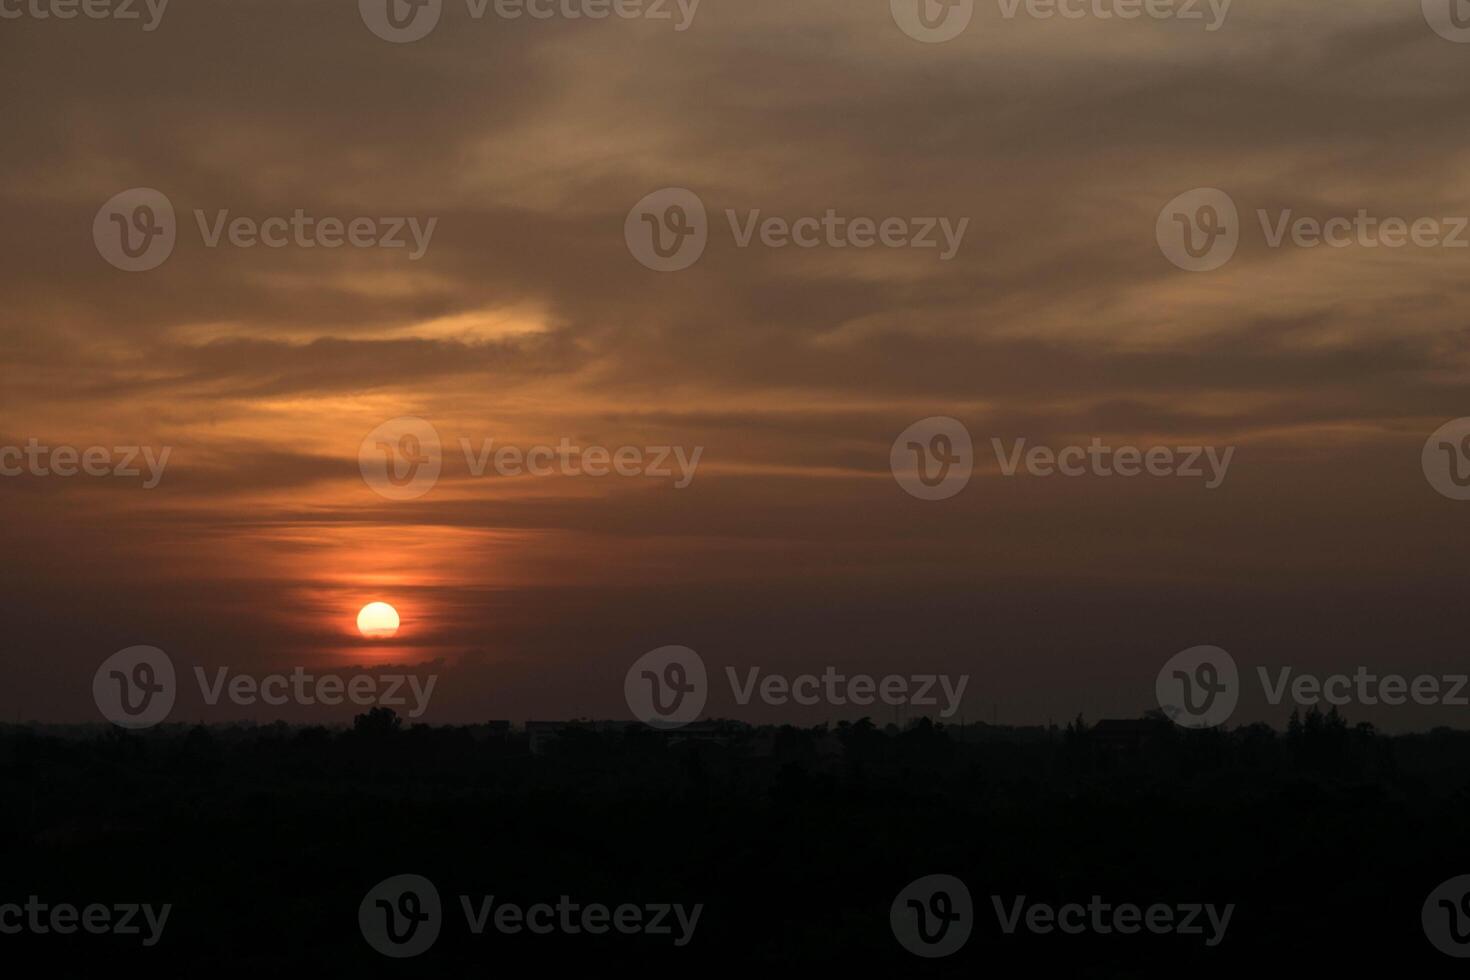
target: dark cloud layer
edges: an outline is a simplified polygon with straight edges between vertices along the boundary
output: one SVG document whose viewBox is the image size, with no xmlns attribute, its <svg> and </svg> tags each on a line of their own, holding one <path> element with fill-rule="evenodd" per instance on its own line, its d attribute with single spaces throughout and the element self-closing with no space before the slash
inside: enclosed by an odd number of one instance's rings
<svg viewBox="0 0 1470 980">
<path fill-rule="evenodd" d="M 825 664 L 975 673 L 986 690 L 974 710 L 1018 721 L 1147 708 L 1155 666 L 1184 646 L 1220 642 L 1243 661 L 1452 668 L 1467 513 L 1425 484 L 1418 455 L 1429 433 L 1470 406 L 1468 249 L 1268 248 L 1255 211 L 1413 217 L 1470 215 L 1462 174 L 1470 50 L 1436 37 L 1413 4 L 1237 4 L 1218 33 L 1167 23 L 1005 21 L 983 2 L 970 33 L 946 45 L 915 44 L 878 3 L 705 0 L 688 32 L 639 22 L 472 22 L 457 2 L 423 42 L 392 46 L 371 35 L 350 2 L 172 4 L 155 33 L 116 23 L 6 21 L 0 26 L 3 234 L 0 239 L 0 444 L 171 445 L 167 479 L 146 493 L 122 480 L 0 478 L 8 661 L 38 718 L 88 717 L 90 670 L 118 646 L 146 642 L 242 668 L 346 658 L 335 605 L 385 589 L 426 610 L 412 655 L 452 662 L 441 719 L 621 713 L 621 669 L 648 647 L 683 642 L 720 661 L 819 671 Z M 989 441 L 1237 446 L 1229 481 L 1213 492 L 1183 481 L 1001 477 Z M 698 478 L 685 490 L 650 479 L 474 477 L 457 445 L 494 437 L 500 443 L 705 447 Z M 737 248 L 724 211 L 771 215 L 946 216 L 971 222 L 959 253 Z M 436 218 L 429 251 L 205 247 L 193 211 L 213 215 Z M 911 421 L 936 414 L 960 417 L 975 436 L 981 465 L 965 494 L 942 504 L 908 498 L 888 474 L 888 446 Z M 413 503 L 383 501 L 358 478 L 358 443 L 380 421 L 410 413 L 432 419 L 447 443 L 442 485 Z M 1233 262 L 1211 274 L 1182 273 L 1160 255 L 1153 224 L 1165 202 L 1194 186 L 1226 188 L 1240 207 L 1244 239 Z M 632 203 L 665 185 L 694 189 L 710 210 L 711 244 L 693 269 L 660 275 L 634 262 L 621 233 Z M 123 274 L 101 260 L 88 232 L 102 202 L 134 185 L 162 189 L 179 213 L 179 245 L 159 270 Z"/>
</svg>

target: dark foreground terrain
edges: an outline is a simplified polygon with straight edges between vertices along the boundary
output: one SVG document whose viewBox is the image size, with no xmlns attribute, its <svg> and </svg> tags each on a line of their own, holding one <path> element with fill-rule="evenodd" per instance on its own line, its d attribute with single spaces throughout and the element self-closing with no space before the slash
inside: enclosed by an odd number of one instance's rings
<svg viewBox="0 0 1470 980">
<path fill-rule="evenodd" d="M 575 967 L 618 974 L 689 969 L 713 976 L 779 966 L 897 976 L 1232 976 L 1389 963 L 1405 976 L 1450 976 L 1465 965 L 1432 946 L 1420 913 L 1437 886 L 1470 870 L 1470 734 L 1447 731 L 1391 738 L 1320 715 L 1294 723 L 1289 731 L 1184 732 L 1158 720 L 1032 730 L 914 725 L 901 732 L 863 722 L 830 730 L 762 729 L 713 724 L 685 734 L 575 726 L 536 742 L 505 726 L 403 727 L 383 709 L 348 730 L 277 727 L 45 730 L 11 726 L 0 730 L 0 826 L 5 844 L 0 882 L 0 925 L 16 924 L 31 896 L 118 921 L 126 905 L 172 906 L 151 947 L 145 912 L 135 912 L 136 934 L 64 934 L 27 927 L 0 937 L 9 964 L 44 963 L 47 975 L 94 975 L 102 969 L 156 976 L 362 975 L 484 976 Z M 927 959 L 903 947 L 889 910 L 909 884 L 931 875 L 953 876 L 971 893 L 968 916 L 958 894 L 899 902 L 898 922 L 925 914 L 931 940 L 947 925 L 970 935 L 951 955 Z M 421 927 L 422 953 L 401 959 L 378 951 L 364 933 L 392 913 L 399 940 Z M 427 897 L 379 884 L 400 874 L 427 878 L 439 897 L 437 917 Z M 1456 899 L 1434 909 L 1455 942 L 1470 925 Z M 1234 907 L 1222 931 L 1204 909 Z M 1072 902 L 1065 932 L 1046 918 Z"/>
</svg>

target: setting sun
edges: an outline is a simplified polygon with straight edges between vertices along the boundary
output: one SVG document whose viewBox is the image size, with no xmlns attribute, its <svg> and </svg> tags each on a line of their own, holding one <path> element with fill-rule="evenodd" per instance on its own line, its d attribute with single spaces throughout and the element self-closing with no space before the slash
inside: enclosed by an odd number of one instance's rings
<svg viewBox="0 0 1470 980">
<path fill-rule="evenodd" d="M 393 606 L 383 602 L 373 602 L 363 607 L 357 615 L 357 626 L 363 636 L 370 639 L 379 639 L 390 638 L 396 634 L 400 625 L 400 616 Z"/>
</svg>

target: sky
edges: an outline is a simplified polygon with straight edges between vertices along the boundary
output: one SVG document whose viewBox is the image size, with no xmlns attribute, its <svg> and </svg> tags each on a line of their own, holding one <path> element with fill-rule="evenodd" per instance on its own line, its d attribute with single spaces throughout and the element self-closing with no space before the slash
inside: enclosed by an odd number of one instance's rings
<svg viewBox="0 0 1470 980">
<path fill-rule="evenodd" d="M 1452 220 L 1469 214 L 1470 47 L 1438 35 L 1416 3 L 1236 1 L 1223 22 L 1034 17 L 981 1 L 963 34 L 936 44 L 909 37 L 883 0 L 702 0 L 691 19 L 507 19 L 446 0 L 436 27 L 407 44 L 377 37 L 352 2 L 248 0 L 169 5 L 153 30 L 121 19 L 1 18 L 0 444 L 169 450 L 162 477 L 0 476 L 5 720 L 93 721 L 92 672 L 119 648 L 156 645 L 181 665 L 248 673 L 409 665 L 440 675 L 428 721 L 627 716 L 623 675 L 643 653 L 672 643 L 698 650 L 712 672 L 969 675 L 963 718 L 1015 724 L 1136 715 L 1155 706 L 1155 675 L 1174 653 L 1205 643 L 1229 650 L 1243 671 L 1464 673 L 1463 594 L 1470 504 L 1438 493 L 1420 457 L 1432 432 L 1470 413 L 1470 248 L 1274 245 L 1256 214 Z M 1224 479 L 1007 473 L 1002 445 L 1233 448 Z M 380 248 L 208 244 L 222 212 L 260 222 L 299 211 L 315 220 L 415 218 L 428 247 Z M 752 213 L 791 221 L 827 215 L 967 225 L 957 248 L 778 246 L 740 236 Z M 1209 272 L 1178 268 L 1155 232 L 1167 203 L 1196 188 L 1220 188 L 1239 210 L 1237 251 Z M 908 492 L 889 464 L 895 440 L 917 422 L 954 418 L 974 440 L 973 474 L 954 496 L 930 501 Z M 690 191 L 708 212 L 708 245 L 678 272 L 647 268 L 625 233 L 635 204 L 666 187 Z M 176 244 L 158 267 L 133 273 L 114 266 L 92 232 L 116 194 L 154 188 L 176 212 Z M 483 446 L 668 449 L 672 476 L 473 472 Z M 438 481 L 412 500 L 385 497 L 364 474 L 368 434 L 406 416 L 427 421 L 443 444 Z M 1462 724 L 1470 707 L 1350 705 L 1347 716 L 1393 729 Z M 709 699 L 712 715 L 809 723 L 868 712 L 735 703 L 722 681 Z M 188 719 L 320 720 L 322 712 L 186 703 Z M 353 617 L 370 600 L 396 605 L 404 624 L 392 641 L 364 641 Z M 1286 720 L 1250 681 L 1234 722 Z M 699 462 L 682 487 L 673 447 Z"/>
</svg>

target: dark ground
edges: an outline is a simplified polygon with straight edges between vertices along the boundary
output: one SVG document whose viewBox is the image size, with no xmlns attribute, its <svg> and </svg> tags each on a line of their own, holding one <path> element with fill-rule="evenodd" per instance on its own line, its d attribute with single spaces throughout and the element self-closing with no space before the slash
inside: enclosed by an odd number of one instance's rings
<svg viewBox="0 0 1470 980">
<path fill-rule="evenodd" d="M 649 731 L 570 733 L 533 756 L 524 735 L 482 728 L 399 728 L 382 716 L 359 719 L 358 729 L 165 727 L 148 732 L 0 730 L 0 820 L 5 846 L 0 902 L 168 902 L 175 906 L 157 946 L 118 936 L 0 936 L 12 966 L 36 956 L 52 975 L 95 975 L 100 968 L 167 976 L 265 974 L 475 976 L 582 966 L 617 973 L 690 969 L 716 975 L 780 966 L 904 976 L 983 976 L 1000 968 L 1080 977 L 1227 976 L 1327 968 L 1424 976 L 1462 974 L 1466 965 L 1433 949 L 1420 923 L 1421 907 L 1435 886 L 1470 869 L 1470 732 L 1387 737 L 1318 715 L 1282 734 L 1265 727 L 1190 733 L 1162 723 L 1140 735 L 1104 739 L 1098 729 L 945 729 L 922 722 L 901 733 L 861 723 L 830 730 L 732 728 L 718 741 L 678 740 Z M 517 902 L 704 903 L 692 943 L 676 949 L 671 936 L 469 934 L 458 895 Z M 1047 902 L 1235 903 L 1225 940 L 1209 949 L 1203 936 L 1003 934 L 989 896 Z M 913 879 L 942 872 L 963 880 L 975 899 L 974 931 L 965 947 L 945 959 L 922 959 L 901 948 L 889 926 L 889 903 Z M 358 926 L 358 906 L 375 883 L 404 872 L 428 877 L 444 899 L 444 920 L 438 942 L 415 959 L 389 959 L 368 946 Z"/>
</svg>

